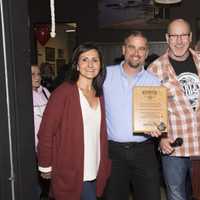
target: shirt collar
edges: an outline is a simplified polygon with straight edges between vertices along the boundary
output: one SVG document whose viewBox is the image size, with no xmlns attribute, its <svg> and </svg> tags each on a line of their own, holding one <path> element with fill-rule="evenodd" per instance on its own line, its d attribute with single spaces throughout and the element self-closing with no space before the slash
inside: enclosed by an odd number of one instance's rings
<svg viewBox="0 0 200 200">
<path fill-rule="evenodd" d="M 37 93 L 41 93 L 43 88 L 41 85 L 37 88 L 37 91 L 33 90 L 33 91 Z"/>
<path fill-rule="evenodd" d="M 145 70 L 144 71 L 144 67 L 143 65 L 141 71 L 136 74 L 135 74 L 132 76 L 128 76 L 125 72 L 123 66 L 124 62 L 123 60 L 120 64 L 120 69 L 121 75 L 125 78 L 130 80 L 131 79 L 135 79 L 137 76 L 139 79 L 140 75 L 141 77 L 142 75 Z"/>
</svg>

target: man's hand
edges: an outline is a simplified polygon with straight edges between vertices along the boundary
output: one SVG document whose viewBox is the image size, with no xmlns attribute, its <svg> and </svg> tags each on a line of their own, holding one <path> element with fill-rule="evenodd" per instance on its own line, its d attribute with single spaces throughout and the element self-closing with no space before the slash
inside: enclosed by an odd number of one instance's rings
<svg viewBox="0 0 200 200">
<path fill-rule="evenodd" d="M 171 147 L 171 143 L 173 143 L 173 140 L 172 140 L 168 138 L 161 138 L 160 143 L 160 148 L 163 154 L 170 154 L 175 150 L 173 149 L 175 148 Z"/>
<path fill-rule="evenodd" d="M 41 172 L 41 174 L 40 174 L 42 178 L 47 179 L 51 179 L 51 172 Z"/>
<path fill-rule="evenodd" d="M 150 132 L 146 132 L 143 134 L 149 135 L 153 137 L 156 137 L 157 138 L 162 135 L 162 133 L 158 131 L 154 131 Z"/>
</svg>

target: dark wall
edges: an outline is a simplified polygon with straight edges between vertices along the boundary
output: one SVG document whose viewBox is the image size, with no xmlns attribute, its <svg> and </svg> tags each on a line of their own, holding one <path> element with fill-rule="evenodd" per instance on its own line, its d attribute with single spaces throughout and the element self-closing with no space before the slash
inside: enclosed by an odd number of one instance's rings
<svg viewBox="0 0 200 200">
<path fill-rule="evenodd" d="M 95 0 L 83 0 L 85 1 L 77 0 L 69 0 L 71 1 L 65 0 L 56 0 L 55 3 L 55 10 L 56 22 L 76 22 L 78 25 L 78 35 L 77 39 L 80 41 L 95 40 L 96 38 L 96 34 L 97 26 L 98 26 L 96 14 L 97 14 L 97 4 Z M 39 23 L 50 23 L 50 11 L 49 0 L 30 0 L 30 16 L 32 24 Z"/>
<path fill-rule="evenodd" d="M 0 200 L 10 200 L 15 198 L 17 200 L 39 200 L 38 196 L 36 192 L 36 181 L 37 183 L 36 175 L 37 173 L 36 168 L 34 144 L 34 132 L 33 121 L 31 76 L 30 61 L 30 47 L 28 11 L 27 0 L 7 0 L 3 2 L 3 6 L 0 12 L 0 20 L 1 24 L 0 29 L 0 81 L 1 88 L 0 103 L 0 113 L 1 117 L 0 124 L 1 129 L 0 140 L 0 169 L 1 173 L 0 178 Z"/>
<path fill-rule="evenodd" d="M 122 42 L 124 35 L 128 30 L 102 30 L 98 28 L 98 12 L 97 1 L 93 0 L 87 0 L 83 1 L 75 0 L 71 0 L 70 3 L 66 0 L 60 0 L 55 2 L 55 7 L 56 6 L 55 10 L 56 20 L 58 22 L 77 22 L 78 26 L 77 38 L 79 42 L 86 41 L 110 42 Z M 49 0 L 30 0 L 30 15 L 32 24 L 39 23 L 50 23 L 50 15 Z M 153 40 L 161 40 L 163 31 L 157 30 L 156 31 L 152 30 L 153 31 L 147 31 L 147 36 Z"/>
<path fill-rule="evenodd" d="M 197 37 L 198 30 L 197 29 L 197 19 L 200 18 L 200 1 L 198 0 L 183 0 L 181 7 L 172 8 L 171 11 L 171 17 L 172 19 L 177 18 L 183 18 L 189 21 L 190 22 L 193 34 L 193 40 L 196 41 Z"/>
<path fill-rule="evenodd" d="M 126 31 L 128 30 L 100 30 L 98 27 L 98 13 L 97 0 L 86 0 L 82 1 L 78 0 L 60 0 L 56 2 L 56 22 L 70 22 L 75 21 L 78 25 L 78 38 L 77 36 L 79 42 L 91 40 L 102 42 L 121 42 L 123 38 Z M 173 5 L 170 9 L 170 19 L 179 18 L 184 18 L 188 20 L 191 24 L 194 35 L 194 39 L 196 38 L 196 34 L 197 30 L 196 25 L 196 19 L 200 18 L 200 14 L 199 10 L 200 6 L 200 0 L 183 0 L 181 4 Z M 49 0 L 30 0 L 30 11 L 31 19 L 32 23 L 36 23 L 43 22 L 47 23 L 50 22 L 50 17 Z M 148 30 L 144 32 L 146 32 L 147 36 L 150 40 L 155 41 L 165 40 L 164 36 L 165 30 Z"/>
</svg>

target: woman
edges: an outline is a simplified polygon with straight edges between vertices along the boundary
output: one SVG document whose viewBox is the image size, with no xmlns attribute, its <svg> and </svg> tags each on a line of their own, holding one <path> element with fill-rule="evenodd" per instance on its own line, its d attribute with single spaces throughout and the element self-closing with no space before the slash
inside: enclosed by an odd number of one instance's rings
<svg viewBox="0 0 200 200">
<path fill-rule="evenodd" d="M 32 85 L 33 99 L 34 117 L 35 138 L 35 147 L 37 147 L 38 140 L 37 137 L 38 132 L 44 111 L 48 101 L 48 99 L 50 95 L 49 91 L 44 87 L 41 84 L 41 74 L 40 69 L 38 65 L 33 65 L 31 66 L 32 78 Z"/>
<path fill-rule="evenodd" d="M 64 83 L 53 92 L 46 108 L 39 133 L 38 157 L 39 163 L 39 167 L 42 177 L 47 178 L 52 178 L 51 184 L 52 188 L 51 193 L 56 200 L 95 200 L 97 196 L 101 196 L 109 174 L 110 168 L 110 162 L 108 159 L 106 130 L 104 105 L 102 96 L 102 86 L 105 76 L 105 70 L 103 67 L 102 56 L 97 46 L 91 43 L 84 43 L 77 48 L 74 53 L 72 59 L 72 69 L 69 83 Z"/>
</svg>

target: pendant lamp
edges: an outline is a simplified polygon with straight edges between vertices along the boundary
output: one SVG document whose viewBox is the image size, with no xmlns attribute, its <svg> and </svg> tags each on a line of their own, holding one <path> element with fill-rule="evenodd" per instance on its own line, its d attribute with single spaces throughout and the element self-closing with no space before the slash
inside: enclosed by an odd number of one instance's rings
<svg viewBox="0 0 200 200">
<path fill-rule="evenodd" d="M 157 3 L 162 4 L 172 4 L 179 3 L 183 0 L 153 0 Z"/>
</svg>

